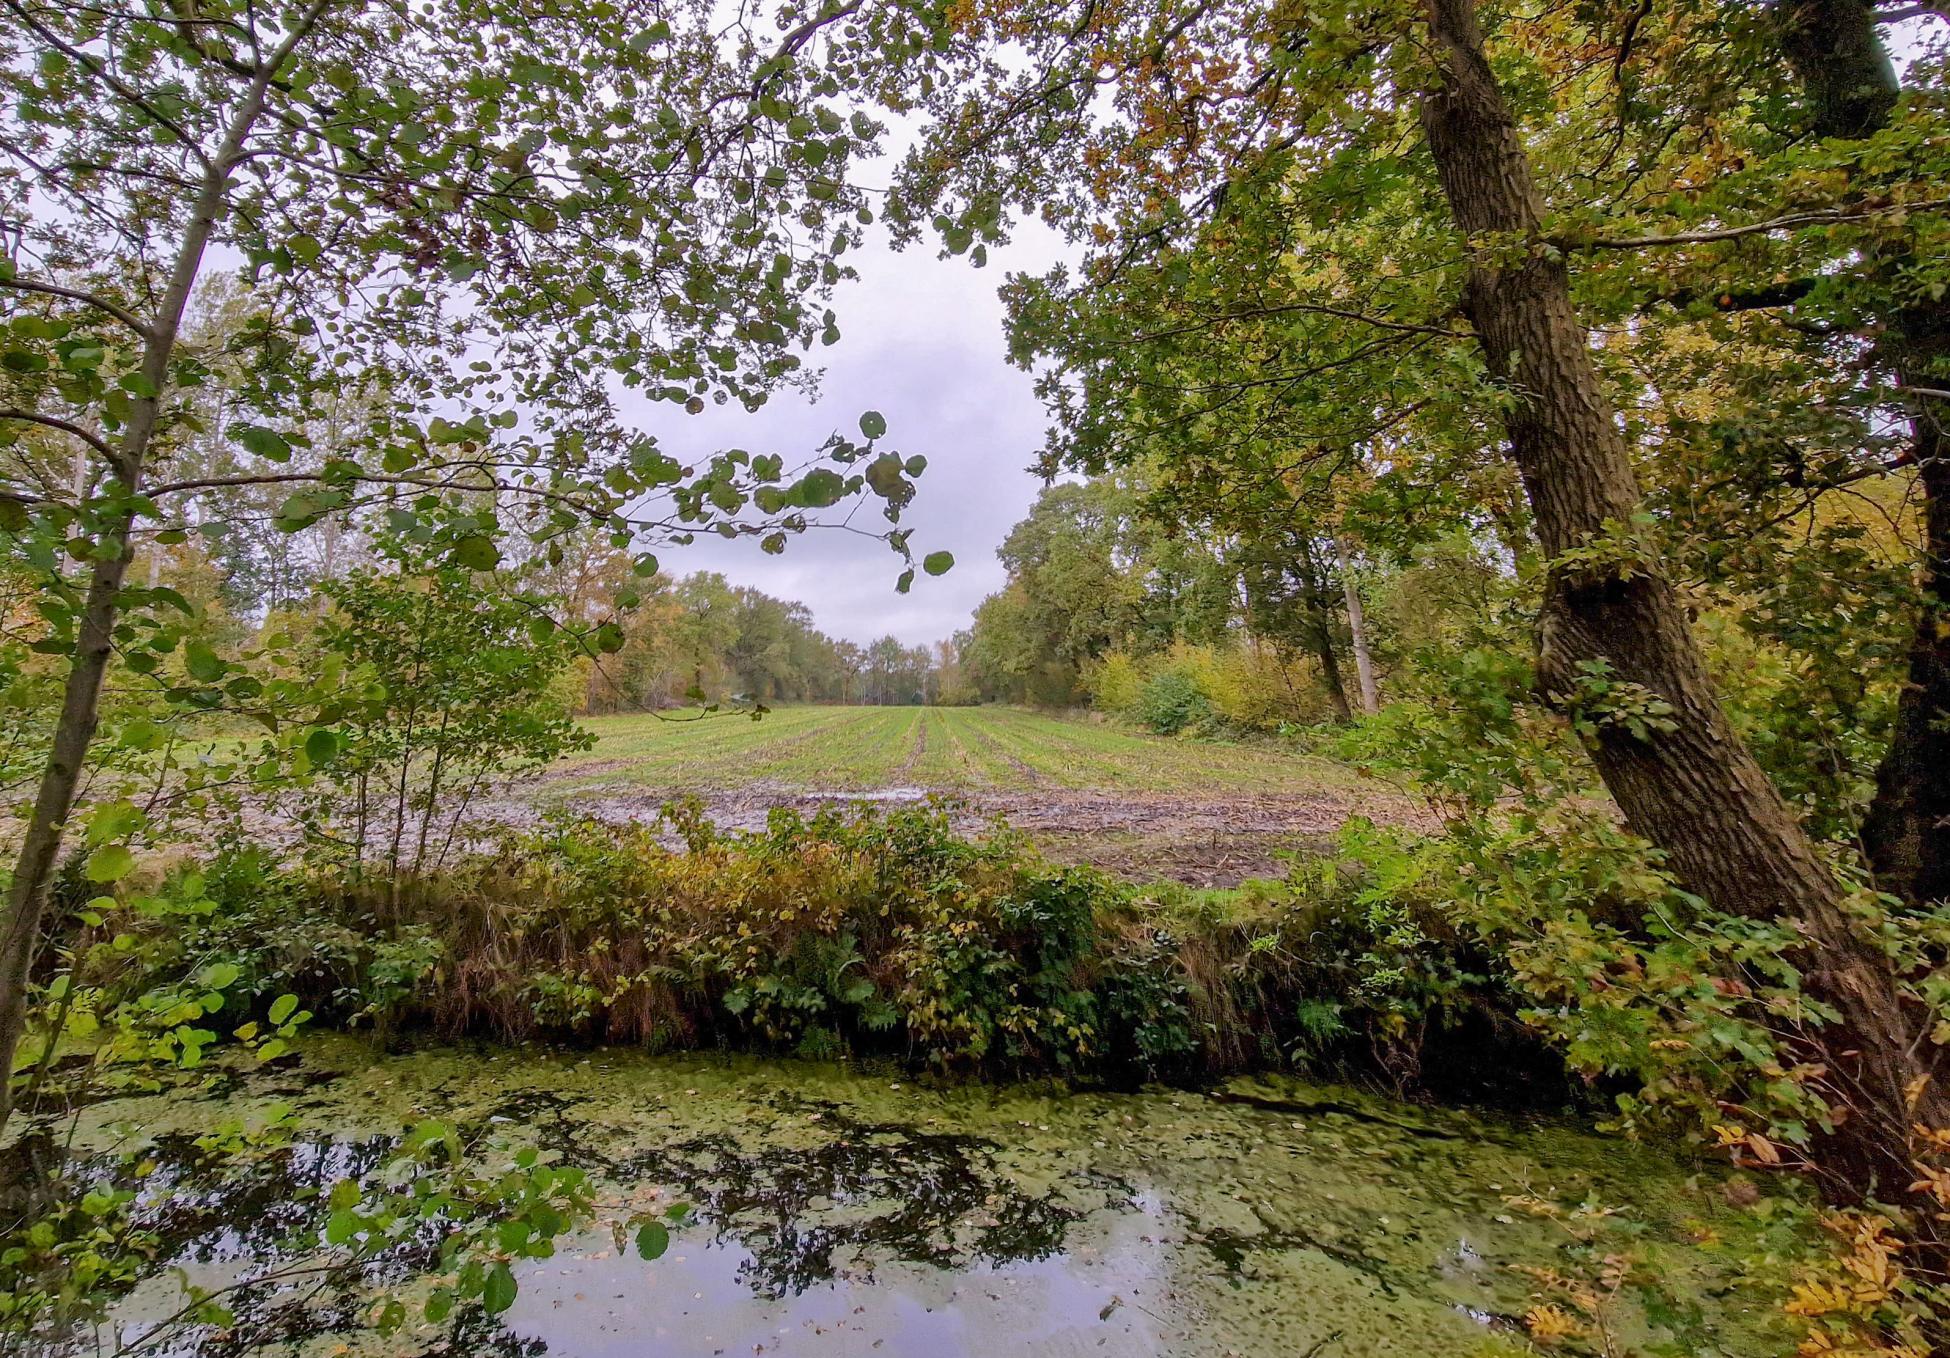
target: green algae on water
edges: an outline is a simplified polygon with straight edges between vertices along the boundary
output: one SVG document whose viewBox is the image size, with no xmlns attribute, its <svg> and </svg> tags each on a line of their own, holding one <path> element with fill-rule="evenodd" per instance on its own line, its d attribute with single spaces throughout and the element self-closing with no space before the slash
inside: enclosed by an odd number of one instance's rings
<svg viewBox="0 0 1950 1358">
<path fill-rule="evenodd" d="M 900 1074 L 784 1060 L 446 1046 L 388 1058 L 348 1039 L 313 1039 L 301 1060 L 198 1091 L 113 1100 L 81 1111 L 74 1138 L 82 1154 L 147 1141 L 161 1170 L 145 1208 L 161 1228 L 162 1258 L 115 1315 L 123 1338 L 171 1307 L 175 1268 L 212 1287 L 268 1265 L 308 1210 L 301 1188 L 369 1171 L 404 1125 L 433 1116 L 463 1129 L 479 1155 L 529 1146 L 590 1171 L 618 1216 L 649 1203 L 690 1202 L 696 1211 L 663 1258 L 647 1263 L 624 1249 L 607 1221 L 563 1242 L 556 1256 L 518 1265 L 519 1297 L 505 1314 L 418 1324 L 383 1340 L 360 1323 L 380 1288 L 413 1298 L 431 1286 L 409 1258 L 375 1271 L 355 1288 L 255 1298 L 229 1332 L 191 1334 L 174 1352 L 197 1355 L 482 1353 L 589 1358 L 629 1355 L 1299 1355 L 1345 1358 L 1484 1352 L 1519 1333 L 1524 1312 L 1550 1297 L 1550 1280 L 1588 1277 L 1606 1254 L 1628 1252 L 1640 1262 L 1603 1317 L 1614 1351 L 1737 1355 L 1784 1351 L 1776 1299 L 1743 1279 L 1736 1250 L 1744 1218 L 1713 1181 L 1646 1149 L 1552 1121 L 1497 1119 L 1402 1105 L 1353 1091 L 1270 1077 L 1234 1080 L 1207 1092 L 1071 1093 L 1033 1087 L 920 1084 Z M 222 1121 L 249 1123 L 280 1103 L 295 1110 L 294 1145 L 213 1183 L 199 1177 L 186 1141 Z"/>
</svg>

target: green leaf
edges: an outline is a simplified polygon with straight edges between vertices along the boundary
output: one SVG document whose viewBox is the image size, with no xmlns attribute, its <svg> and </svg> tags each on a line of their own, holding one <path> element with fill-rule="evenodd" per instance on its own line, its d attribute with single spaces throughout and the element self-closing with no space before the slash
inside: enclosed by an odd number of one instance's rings
<svg viewBox="0 0 1950 1358">
<path fill-rule="evenodd" d="M 878 411 L 869 410 L 860 417 L 859 424 L 862 434 L 869 439 L 877 439 L 886 433 L 887 425 L 884 416 Z"/>
<path fill-rule="evenodd" d="M 255 455 L 280 463 L 288 461 L 292 451 L 289 442 L 275 431 L 263 426 L 245 425 L 233 428 L 232 435 L 245 450 Z"/>
<path fill-rule="evenodd" d="M 636 1249 L 643 1260 L 654 1260 L 662 1256 L 668 1249 L 670 1242 L 670 1235 L 666 1226 L 656 1221 L 643 1223 L 636 1235 Z"/>
<path fill-rule="evenodd" d="M 450 552 L 449 559 L 455 565 L 474 571 L 489 571 L 499 564 L 500 552 L 491 539 L 485 536 L 477 535 L 461 539 Z"/>
<path fill-rule="evenodd" d="M 125 840 L 143 821 L 142 813 L 127 799 L 120 799 L 98 804 L 89 816 L 86 834 L 87 841 L 92 845 L 113 841 Z"/>
<path fill-rule="evenodd" d="M 795 505 L 808 508 L 825 508 L 837 503 L 845 495 L 845 480 L 838 473 L 826 468 L 814 468 L 793 489 L 791 499 Z"/>
<path fill-rule="evenodd" d="M 306 739 L 305 750 L 308 759 L 314 766 L 328 763 L 339 753 L 340 741 L 336 732 L 326 728 L 319 728 L 312 731 Z"/>
<path fill-rule="evenodd" d="M 192 640 L 186 645 L 185 652 L 186 667 L 191 677 L 203 683 L 211 683 L 221 678 L 228 666 L 206 643 Z"/>
<path fill-rule="evenodd" d="M 268 1012 L 269 1020 L 274 1024 L 282 1024 L 296 1011 L 299 1001 L 295 994 L 285 993 L 274 1000 Z"/>
<path fill-rule="evenodd" d="M 499 1314 L 512 1305 L 519 1290 L 507 1263 L 497 1263 L 484 1280 L 482 1298 L 483 1307 L 490 1315 Z"/>
<path fill-rule="evenodd" d="M 125 844 L 109 844 L 95 851 L 87 860 L 85 874 L 90 882 L 103 883 L 113 882 L 127 875 L 134 868 L 134 856 Z"/>
<path fill-rule="evenodd" d="M 925 556 L 922 562 L 922 568 L 929 576 L 940 576 L 949 571 L 954 565 L 954 556 L 948 551 L 936 551 Z"/>
</svg>

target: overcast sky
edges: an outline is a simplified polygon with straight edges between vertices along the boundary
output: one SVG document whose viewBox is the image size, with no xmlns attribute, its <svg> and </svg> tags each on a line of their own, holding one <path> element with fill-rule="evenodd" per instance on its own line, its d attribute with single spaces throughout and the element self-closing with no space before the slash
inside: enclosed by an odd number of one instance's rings
<svg viewBox="0 0 1950 1358">
<path fill-rule="evenodd" d="M 667 452 L 689 462 L 724 446 L 781 454 L 789 466 L 803 460 L 837 429 L 857 438 L 860 413 L 878 409 L 889 424 L 882 445 L 929 459 L 915 500 L 901 516 L 916 558 L 936 550 L 952 551 L 957 565 L 941 578 L 918 573 L 909 595 L 893 592 L 901 561 L 883 543 L 853 534 L 813 531 L 790 539 L 783 555 L 765 555 L 754 538 L 728 541 L 712 536 L 658 553 L 667 573 L 719 570 L 732 581 L 807 604 L 820 628 L 835 637 L 863 643 L 891 633 L 906 644 L 930 643 L 966 626 L 974 605 L 1004 582 L 994 549 L 1031 504 L 1041 483 L 1027 468 L 1041 447 L 1045 419 L 1028 375 L 1006 363 L 998 288 L 1009 270 L 1042 272 L 1061 254 L 1055 235 L 1031 221 L 980 270 L 961 259 L 939 259 L 930 241 L 897 253 L 878 243 L 849 255 L 860 278 L 839 288 L 833 304 L 843 338 L 809 357 L 825 366 L 817 401 L 779 395 L 754 415 L 733 404 L 689 418 L 646 403 L 634 412 Z M 871 502 L 854 521 L 873 529 L 889 527 Z"/>
</svg>

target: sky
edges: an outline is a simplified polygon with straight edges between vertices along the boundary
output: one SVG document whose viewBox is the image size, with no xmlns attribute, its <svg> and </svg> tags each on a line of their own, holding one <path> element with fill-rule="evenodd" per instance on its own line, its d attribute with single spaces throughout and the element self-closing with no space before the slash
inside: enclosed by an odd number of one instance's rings
<svg viewBox="0 0 1950 1358">
<path fill-rule="evenodd" d="M 688 462 L 728 446 L 781 454 L 789 466 L 804 460 L 836 429 L 858 438 L 860 414 L 875 409 L 886 417 L 888 432 L 878 445 L 929 460 L 899 526 L 911 530 L 914 557 L 944 549 L 955 556 L 955 568 L 939 578 L 918 573 L 907 596 L 893 591 L 903 563 L 884 543 L 854 534 L 818 530 L 790 538 L 783 555 L 764 555 L 756 540 L 701 536 L 693 545 L 658 552 L 666 573 L 720 572 L 733 582 L 807 604 L 818 627 L 835 638 L 865 643 L 889 634 L 909 645 L 933 642 L 967 626 L 975 605 L 1005 582 L 994 550 L 1031 505 L 1042 483 L 1028 468 L 1042 445 L 1046 420 L 1030 376 L 1006 363 L 999 287 L 1009 271 L 1041 272 L 1062 255 L 1058 238 L 1034 221 L 1020 224 L 1010 245 L 991 251 L 988 266 L 977 270 L 963 258 L 939 259 L 932 241 L 895 252 L 878 239 L 848 257 L 860 277 L 835 289 L 840 342 L 812 353 L 825 369 L 816 400 L 785 392 L 753 414 L 734 404 L 674 420 L 667 406 L 633 411 L 666 452 Z M 872 500 L 854 521 L 871 529 L 890 528 Z"/>
</svg>

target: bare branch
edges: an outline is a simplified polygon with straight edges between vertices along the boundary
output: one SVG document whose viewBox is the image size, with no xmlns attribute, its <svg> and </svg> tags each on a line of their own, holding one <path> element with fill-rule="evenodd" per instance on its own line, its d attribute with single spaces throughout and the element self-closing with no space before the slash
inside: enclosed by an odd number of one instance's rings
<svg viewBox="0 0 1950 1358">
<path fill-rule="evenodd" d="M 1603 237 L 1584 239 L 1557 237 L 1549 242 L 1565 249 L 1602 249 L 1621 250 L 1710 243 L 1805 226 L 1837 224 L 1900 214 L 1940 210 L 1950 206 L 1950 198 L 1910 203 L 1900 203 L 1860 209 L 1820 209 L 1738 226 L 1667 235 L 1626 238 Z"/>
<path fill-rule="evenodd" d="M 1881 24 L 1893 24 L 1919 18 L 1933 17 L 1950 20 L 1950 8 L 1940 4 L 1919 3 L 1895 9 L 1876 11 L 1873 16 L 1874 22 Z"/>
<path fill-rule="evenodd" d="M 1132 336 L 1134 342 L 1148 342 L 1198 330 L 1222 322 L 1254 319 L 1292 313 L 1316 314 L 1336 317 L 1395 332 L 1459 339 L 1473 339 L 1472 333 L 1438 326 L 1392 321 L 1353 310 L 1312 303 L 1292 303 L 1212 315 L 1182 326 Z"/>
</svg>

